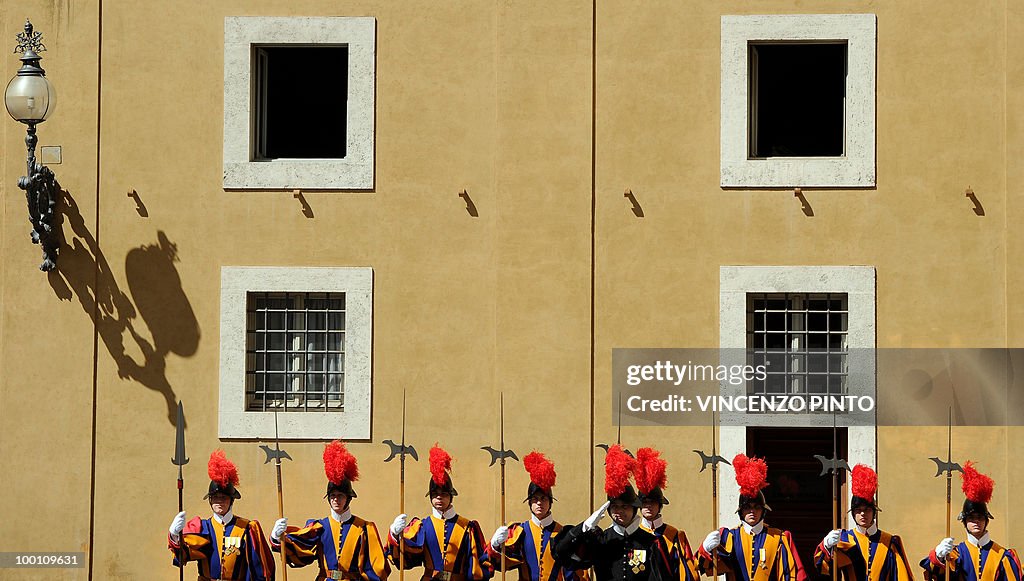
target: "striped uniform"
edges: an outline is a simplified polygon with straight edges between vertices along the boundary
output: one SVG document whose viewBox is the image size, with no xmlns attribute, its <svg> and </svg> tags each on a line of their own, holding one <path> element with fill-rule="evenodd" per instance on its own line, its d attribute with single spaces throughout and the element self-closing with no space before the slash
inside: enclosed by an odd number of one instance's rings
<svg viewBox="0 0 1024 581">
<path fill-rule="evenodd" d="M 458 515 L 454 515 L 450 518 L 444 519 L 433 516 L 425 519 L 413 518 L 403 532 L 405 569 L 424 566 L 423 580 L 438 579 L 442 581 L 480 581 L 491 578 L 493 571 L 486 549 L 487 544 L 478 523 Z M 400 543 L 389 534 L 388 556 L 393 565 L 400 566 Z"/>
<path fill-rule="evenodd" d="M 589 573 L 585 570 L 575 569 L 555 559 L 553 548 L 563 529 L 562 525 L 552 520 L 545 526 L 531 517 L 530 520 L 510 525 L 505 546 L 504 570 L 518 570 L 520 581 L 589 581 Z M 488 544 L 487 548 L 491 562 L 496 570 L 502 570 L 502 553 Z"/>
<path fill-rule="evenodd" d="M 275 571 L 273 557 L 258 521 L 234 517 L 224 526 L 215 519 L 202 519 L 195 517 L 187 523 L 183 530 L 181 542 L 177 544 L 169 537 L 168 545 L 174 555 L 173 565 L 196 561 L 199 571 L 199 579 L 218 579 L 238 581 L 272 581 L 275 577 Z"/>
<path fill-rule="evenodd" d="M 661 518 L 657 518 L 648 528 L 646 519 L 642 526 L 664 540 L 672 576 L 671 581 L 696 581 L 699 577 L 696 560 L 687 539 L 685 532 L 663 522 Z"/>
<path fill-rule="evenodd" d="M 282 551 L 289 567 L 304 567 L 314 562 L 318 562 L 319 570 L 316 580 L 341 579 L 371 581 L 386 581 L 390 571 L 375 523 L 350 515 L 342 523 L 329 516 L 319 520 L 310 519 L 303 528 L 290 527 L 282 537 L 280 545 L 272 542 L 273 551 Z"/>
<path fill-rule="evenodd" d="M 816 569 L 821 575 L 830 576 L 833 563 L 833 552 L 837 569 L 846 581 L 913 581 L 912 571 L 900 537 L 877 529 L 872 535 L 866 535 L 855 529 L 847 529 L 840 532 L 840 540 L 831 552 L 826 549 L 823 542 L 815 549 L 814 560 Z"/>
<path fill-rule="evenodd" d="M 807 578 L 789 532 L 767 526 L 762 524 L 759 531 L 753 534 L 741 526 L 733 529 L 721 529 L 722 543 L 716 550 L 715 557 L 719 574 L 725 574 L 728 581 L 803 581 Z M 711 555 L 701 547 L 699 551 L 700 559 L 699 567 L 705 575 L 713 576 L 714 566 Z"/>
<path fill-rule="evenodd" d="M 960 542 L 946 558 L 949 563 L 956 578 L 962 581 L 1022 581 L 1022 570 L 1020 561 L 1016 551 L 1002 547 L 990 540 L 980 548 L 972 543 Z M 944 579 L 945 569 L 933 550 L 920 564 L 925 570 L 925 580 Z"/>
</svg>

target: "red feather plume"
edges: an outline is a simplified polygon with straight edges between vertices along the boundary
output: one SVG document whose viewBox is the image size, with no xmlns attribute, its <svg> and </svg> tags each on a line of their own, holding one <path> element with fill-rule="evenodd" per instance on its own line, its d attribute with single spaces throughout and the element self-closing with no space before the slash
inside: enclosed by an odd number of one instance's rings
<svg viewBox="0 0 1024 581">
<path fill-rule="evenodd" d="M 607 495 L 611 497 L 616 497 L 622 494 L 629 483 L 629 478 L 636 468 L 636 460 L 625 453 L 621 445 L 616 444 L 610 448 L 606 456 L 605 467 L 606 474 L 605 489 Z"/>
<path fill-rule="evenodd" d="M 668 462 L 660 457 L 660 452 L 652 448 L 639 448 L 636 455 L 637 466 L 635 476 L 637 486 L 639 493 L 646 494 L 656 488 L 664 489 L 667 481 L 666 471 Z"/>
<path fill-rule="evenodd" d="M 767 465 L 763 459 L 755 458 L 749 458 L 743 454 L 737 454 L 734 458 L 732 463 L 735 471 L 736 481 L 740 488 L 740 492 L 742 496 L 751 497 L 757 497 L 760 490 L 768 486 L 766 479 L 767 475 Z"/>
<path fill-rule="evenodd" d="M 531 482 L 544 490 L 549 491 L 555 485 L 556 477 L 556 473 L 554 469 L 554 464 L 541 453 L 534 450 L 523 458 L 523 464 L 530 476 Z"/>
<path fill-rule="evenodd" d="M 993 479 L 986 475 L 981 473 L 974 468 L 972 460 L 965 463 L 961 476 L 962 480 L 962 489 L 966 497 L 971 501 L 977 503 L 988 503 L 991 499 L 993 493 L 994 485 Z"/>
<path fill-rule="evenodd" d="M 433 482 L 442 487 L 447 482 L 447 473 L 451 467 L 451 458 L 450 454 L 436 444 L 429 450 L 429 467 Z"/>
<path fill-rule="evenodd" d="M 348 451 L 343 443 L 337 440 L 334 440 L 326 446 L 323 453 L 323 457 L 325 473 L 329 481 L 336 485 L 340 485 L 343 480 L 348 480 L 354 483 L 359 477 L 359 473 L 356 458 Z"/>
<path fill-rule="evenodd" d="M 869 500 L 873 500 L 876 492 L 878 484 L 877 475 L 874 470 L 867 466 L 858 463 L 852 470 L 852 481 L 851 485 L 852 495 Z"/>
<path fill-rule="evenodd" d="M 229 484 L 236 487 L 239 483 L 239 479 L 236 465 L 227 459 L 223 450 L 215 450 L 211 455 L 208 464 L 208 473 L 210 480 L 219 484 L 220 486 L 225 487 Z"/>
</svg>

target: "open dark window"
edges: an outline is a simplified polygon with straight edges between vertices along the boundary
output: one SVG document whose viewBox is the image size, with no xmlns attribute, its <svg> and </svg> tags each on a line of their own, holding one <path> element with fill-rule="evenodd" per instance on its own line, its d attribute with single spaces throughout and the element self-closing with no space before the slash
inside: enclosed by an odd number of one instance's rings
<svg viewBox="0 0 1024 581">
<path fill-rule="evenodd" d="M 254 160 L 267 160 L 286 158 L 322 159 L 327 158 L 344 158 L 346 153 L 348 77 L 348 46 L 261 46 L 254 48 L 253 71 L 253 100 Z"/>
<path fill-rule="evenodd" d="M 843 42 L 818 43 L 749 43 L 750 82 L 750 158 L 787 157 L 842 156 L 845 152 L 845 99 L 847 68 L 847 44 Z"/>
</svg>

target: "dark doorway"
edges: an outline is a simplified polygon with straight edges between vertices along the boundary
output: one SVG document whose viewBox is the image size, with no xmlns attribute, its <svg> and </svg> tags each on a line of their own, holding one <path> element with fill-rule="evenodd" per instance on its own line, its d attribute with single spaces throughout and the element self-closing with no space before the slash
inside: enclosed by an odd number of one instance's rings
<svg viewBox="0 0 1024 581">
<path fill-rule="evenodd" d="M 764 458 L 769 468 L 767 477 L 770 486 L 764 490 L 767 503 L 773 510 L 765 519 L 767 524 L 791 532 L 802 562 L 809 578 L 815 578 L 812 574 L 814 549 L 827 532 L 837 527 L 830 525 L 833 515 L 833 495 L 830 489 L 833 480 L 831 474 L 821 475 L 822 465 L 814 456 L 821 455 L 828 459 L 833 458 L 833 428 L 759 428 L 751 427 L 746 429 L 748 455 Z M 836 456 L 842 459 L 847 458 L 847 430 L 839 427 L 836 432 Z M 839 522 L 845 522 L 842 517 L 845 506 L 845 495 L 841 492 L 846 474 L 841 472 L 836 496 L 840 499 Z"/>
</svg>

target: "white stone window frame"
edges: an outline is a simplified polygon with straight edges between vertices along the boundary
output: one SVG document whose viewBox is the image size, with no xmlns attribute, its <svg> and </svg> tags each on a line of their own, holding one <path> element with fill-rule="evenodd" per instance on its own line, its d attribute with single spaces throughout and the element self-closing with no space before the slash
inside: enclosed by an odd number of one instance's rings
<svg viewBox="0 0 1024 581">
<path fill-rule="evenodd" d="M 815 14 L 811 15 L 771 15 L 721 16 L 721 143 L 720 177 L 722 188 L 786 187 L 867 188 L 876 186 L 876 55 L 877 21 L 875 14 Z M 750 157 L 749 99 L 750 95 L 749 47 L 751 43 L 789 42 L 790 41 L 847 41 L 847 70 L 844 125 L 845 135 L 844 155 L 836 157 L 771 157 L 754 159 Z"/>
<path fill-rule="evenodd" d="M 325 189 L 330 190 L 371 190 L 374 186 L 376 23 L 375 17 L 224 17 L 224 113 L 223 188 L 231 190 Z M 252 57 L 254 45 L 344 45 L 348 47 L 348 75 L 346 157 L 341 159 L 281 159 L 254 161 L 253 151 L 252 86 Z M 315 117 L 295 120 L 300 123 L 316 123 Z"/>
<path fill-rule="evenodd" d="M 740 353 L 747 347 L 747 293 L 846 293 L 848 297 L 848 346 L 852 354 L 859 350 L 862 355 L 858 365 L 864 365 L 863 355 L 876 348 L 876 269 L 870 266 L 720 266 L 720 347 L 728 353 Z M 747 450 L 747 426 L 764 426 L 779 425 L 779 418 L 769 414 L 748 414 L 746 425 L 722 424 L 719 432 L 721 455 L 729 459 Z M 877 468 L 876 425 L 860 425 L 847 427 L 847 462 L 851 468 L 859 463 Z M 730 465 L 721 465 L 719 471 L 721 498 L 719 512 L 720 523 L 734 522 L 739 493 L 734 484 L 734 473 Z M 869 369 L 861 376 L 870 376 L 870 382 L 851 382 L 848 393 L 852 395 L 877 394 L 873 371 Z M 832 415 L 805 416 L 802 423 L 808 427 L 832 427 Z M 725 396 L 745 394 L 746 385 L 734 386 L 722 383 L 719 394 Z M 786 425 L 794 426 L 793 416 L 786 416 Z"/>
<path fill-rule="evenodd" d="M 276 415 L 281 439 L 369 439 L 371 435 L 373 283 L 373 269 L 369 267 L 221 267 L 220 371 L 219 392 L 219 439 L 267 439 L 275 436 L 275 412 L 246 411 L 245 385 L 246 363 L 246 321 L 247 295 L 251 292 L 342 292 L 346 294 L 345 395 L 345 411 L 305 412 L 281 412 Z"/>
</svg>

